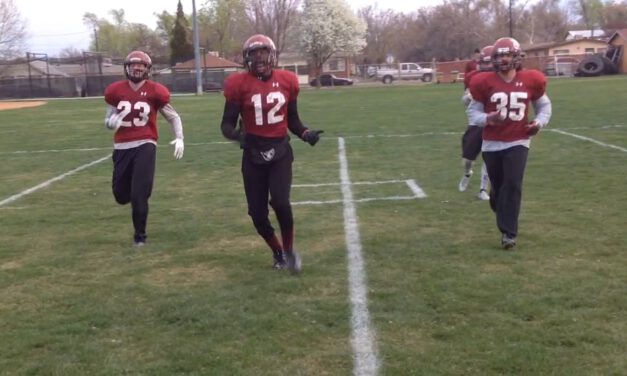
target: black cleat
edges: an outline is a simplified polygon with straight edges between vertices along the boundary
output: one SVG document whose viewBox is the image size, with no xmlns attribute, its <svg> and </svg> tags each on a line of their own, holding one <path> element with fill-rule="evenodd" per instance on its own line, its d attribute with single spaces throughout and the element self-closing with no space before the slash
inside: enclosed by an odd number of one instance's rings
<svg viewBox="0 0 627 376">
<path fill-rule="evenodd" d="M 274 260 L 273 269 L 278 270 L 282 270 L 287 268 L 287 264 L 285 260 L 283 251 L 273 251 L 273 256 Z"/>
<path fill-rule="evenodd" d="M 506 234 L 503 234 L 501 242 L 502 246 L 502 247 L 504 250 L 508 250 L 514 248 L 516 245 L 516 237 L 511 237 Z"/>
</svg>

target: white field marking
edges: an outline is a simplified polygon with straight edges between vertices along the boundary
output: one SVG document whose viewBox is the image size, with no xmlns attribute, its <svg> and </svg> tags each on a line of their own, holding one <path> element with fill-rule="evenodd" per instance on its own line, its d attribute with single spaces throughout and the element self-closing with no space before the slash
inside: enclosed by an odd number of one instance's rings
<svg viewBox="0 0 627 376">
<path fill-rule="evenodd" d="M 4 152 L 0 152 L 0 154 L 33 154 L 50 153 L 73 152 L 97 151 L 102 150 L 111 150 L 113 147 L 101 147 L 99 148 L 91 148 L 69 149 L 59 149 L 39 150 L 35 150 L 29 151 L 25 150 L 15 151 Z"/>
<path fill-rule="evenodd" d="M 429 132 L 410 134 L 373 134 L 365 135 L 341 136 L 344 138 L 400 138 L 417 137 L 422 136 L 445 135 L 460 135 L 464 133 L 463 130 L 459 132 Z"/>
<path fill-rule="evenodd" d="M 356 182 L 352 182 L 349 184 L 354 185 L 365 185 L 388 184 L 404 182 L 407 182 L 407 180 L 387 180 L 383 181 L 372 181 Z M 343 184 L 341 183 L 316 183 L 314 184 L 296 184 L 292 186 L 295 187 L 312 187 L 331 186 L 335 186 Z"/>
<path fill-rule="evenodd" d="M 594 139 L 579 135 L 564 131 L 556 129 L 549 129 L 550 131 L 573 137 L 578 139 L 591 142 L 604 147 L 611 148 L 624 152 L 627 152 L 627 148 L 605 143 Z"/>
<path fill-rule="evenodd" d="M 72 175 L 78 172 L 108 159 L 111 158 L 111 154 L 74 169 L 58 176 L 48 180 L 33 187 L 27 189 L 19 193 L 0 201 L 0 207 L 15 201 L 22 197 L 32 193 L 36 191 L 46 187 L 55 182 L 63 179 L 68 176 Z"/>
<path fill-rule="evenodd" d="M 410 200 L 421 198 L 426 198 L 427 196 L 424 192 L 412 178 L 407 180 L 394 180 L 382 181 L 348 183 L 352 185 L 367 185 L 388 184 L 404 182 L 414 194 L 413 196 L 391 196 L 375 198 L 365 198 L 352 201 L 356 203 L 379 201 Z M 342 200 L 327 200 L 323 201 L 304 201 L 292 202 L 292 205 L 311 205 L 334 204 L 345 202 Z M 343 183 L 323 183 L 319 184 L 307 184 L 293 185 L 293 187 L 309 187 L 332 186 L 340 185 Z"/>
<path fill-rule="evenodd" d="M 338 138 L 341 186 L 343 197 L 345 234 L 348 253 L 349 292 L 352 309 L 351 320 L 351 340 L 354 361 L 353 374 L 357 376 L 378 374 L 379 362 L 377 351 L 375 332 L 371 325 L 368 308 L 365 270 L 357 215 L 352 193 L 345 149 L 345 142 L 343 137 Z"/>
<path fill-rule="evenodd" d="M 607 125 L 601 126 L 597 128 L 585 127 L 578 127 L 568 128 L 568 130 L 585 130 L 604 129 L 609 129 L 622 128 L 626 126 L 624 125 L 616 124 L 618 125 Z M 550 129 L 546 129 L 549 130 L 562 130 L 558 128 L 552 128 Z"/>
<path fill-rule="evenodd" d="M 64 149 L 35 150 L 27 151 L 29 150 L 12 151 L 8 151 L 0 152 L 0 155 L 13 154 L 30 154 L 51 153 L 74 152 L 101 151 L 99 150 L 109 150 L 113 149 L 113 146 L 107 146 L 109 147 L 86 148 Z M 215 141 L 217 142 L 195 143 L 186 143 L 185 146 L 201 146 L 206 145 L 229 144 L 233 144 L 233 141 Z"/>
<path fill-rule="evenodd" d="M 415 197 L 420 198 L 424 198 L 428 196 L 425 193 L 415 181 L 416 180 L 411 179 L 405 181 L 406 183 L 415 195 Z"/>
<path fill-rule="evenodd" d="M 427 136 L 438 135 L 460 135 L 464 132 L 424 132 L 426 133 L 406 134 L 379 134 L 344 136 L 342 137 L 346 139 L 349 138 L 403 138 Z M 99 147 L 95 148 L 69 149 L 34 150 L 30 151 L 26 150 L 14 151 L 0 151 L 0 155 L 11 154 L 26 154 L 49 153 L 72 152 L 80 152 L 106 150 L 109 150 L 113 147 Z M 235 141 L 213 141 L 215 142 L 187 143 L 186 146 L 201 146 L 212 145 L 233 144 Z M 585 127 L 569 128 L 569 130 L 584 130 L 603 129 L 622 128 L 627 126 L 618 124 L 620 125 L 606 125 L 598 128 L 590 127 Z M 554 128 L 552 129 L 546 129 L 552 131 L 562 131 L 559 129 Z M 45 100 L 54 100 L 54 98 Z M 355 184 L 362 184 L 360 183 L 352 183 Z M 299 185 L 292 185 L 295 187 Z"/>
</svg>

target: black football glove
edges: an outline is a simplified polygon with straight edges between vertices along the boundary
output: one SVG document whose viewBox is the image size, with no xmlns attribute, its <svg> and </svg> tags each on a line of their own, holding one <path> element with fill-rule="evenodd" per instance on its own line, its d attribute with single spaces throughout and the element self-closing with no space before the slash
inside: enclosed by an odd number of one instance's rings
<svg viewBox="0 0 627 376">
<path fill-rule="evenodd" d="M 540 126 L 534 121 L 526 125 L 526 131 L 527 135 L 532 136 L 536 135 L 540 130 Z"/>
<path fill-rule="evenodd" d="M 319 135 L 325 131 L 321 130 L 319 130 L 309 129 L 304 132 L 303 137 L 302 139 L 306 142 L 313 146 L 318 142 L 320 137 Z"/>
</svg>

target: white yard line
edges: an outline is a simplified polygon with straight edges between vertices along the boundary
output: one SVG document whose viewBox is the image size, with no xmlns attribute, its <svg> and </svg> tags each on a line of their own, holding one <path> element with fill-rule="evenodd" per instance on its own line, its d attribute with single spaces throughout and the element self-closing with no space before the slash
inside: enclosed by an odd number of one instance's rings
<svg viewBox="0 0 627 376">
<path fill-rule="evenodd" d="M 39 184 L 33 187 L 27 189 L 19 193 L 0 201 L 0 207 L 1 207 L 17 200 L 27 195 L 46 187 L 55 182 L 63 179 L 68 176 L 72 175 L 78 172 L 108 159 L 111 158 L 111 154 L 110 154 L 97 160 L 96 160 L 60 175 Z"/>
<path fill-rule="evenodd" d="M 555 129 L 549 129 L 550 131 L 573 137 L 578 139 L 591 142 L 601 146 L 618 150 L 623 152 L 627 152 L 627 148 L 605 143 L 591 138 L 575 134 L 561 130 Z"/>
<path fill-rule="evenodd" d="M 343 197 L 345 234 L 348 253 L 349 285 L 350 300 L 352 308 L 351 326 L 352 330 L 351 338 L 354 360 L 353 373 L 358 376 L 367 375 L 377 375 L 379 367 L 375 332 L 371 325 L 368 308 L 366 278 L 358 221 L 351 188 L 345 149 L 345 139 L 338 137 L 341 188 Z"/>
</svg>

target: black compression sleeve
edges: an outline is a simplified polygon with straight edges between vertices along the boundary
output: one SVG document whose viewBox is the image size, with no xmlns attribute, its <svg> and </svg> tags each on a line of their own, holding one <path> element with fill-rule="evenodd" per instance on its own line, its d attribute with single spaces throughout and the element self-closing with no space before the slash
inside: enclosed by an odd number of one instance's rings
<svg viewBox="0 0 627 376">
<path fill-rule="evenodd" d="M 221 130 L 224 137 L 231 140 L 239 140 L 239 135 L 241 130 L 236 130 L 237 121 L 240 114 L 240 107 L 238 104 L 227 101 L 225 104 L 221 126 Z"/>
<path fill-rule="evenodd" d="M 288 127 L 291 132 L 297 136 L 302 139 L 303 134 L 308 128 L 304 126 L 299 117 L 297 107 L 297 100 L 293 100 L 288 103 Z"/>
</svg>

